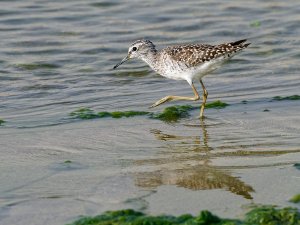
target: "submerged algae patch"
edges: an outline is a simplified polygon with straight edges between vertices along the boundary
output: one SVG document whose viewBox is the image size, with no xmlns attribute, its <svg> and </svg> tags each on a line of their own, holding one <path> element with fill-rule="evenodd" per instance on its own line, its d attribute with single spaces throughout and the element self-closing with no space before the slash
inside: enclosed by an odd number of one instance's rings
<svg viewBox="0 0 300 225">
<path fill-rule="evenodd" d="M 107 1 L 105 2 L 100 2 L 92 3 L 91 6 L 96 7 L 105 8 L 103 7 L 107 8 L 105 7 L 111 7 L 117 5 L 118 3 Z"/>
<path fill-rule="evenodd" d="M 141 111 L 128 111 L 120 112 L 122 111 L 117 111 L 115 112 L 110 112 L 112 113 L 106 112 L 99 112 L 102 113 L 107 113 L 110 117 L 115 118 L 130 117 L 138 116 L 142 115 L 146 115 L 150 113 L 149 112 Z"/>
<path fill-rule="evenodd" d="M 300 194 L 298 194 L 294 196 L 288 201 L 295 203 L 300 203 Z"/>
<path fill-rule="evenodd" d="M 70 225 L 106 225 L 110 224 L 119 225 L 162 225 L 179 225 L 184 224 L 189 225 L 196 224 L 202 225 L 209 224 L 237 224 L 235 223 L 226 223 L 234 220 L 224 220 L 223 222 L 217 217 L 212 214 L 208 211 L 202 211 L 199 216 L 195 217 L 189 214 L 183 215 L 177 217 L 164 215 L 160 216 L 148 216 L 140 212 L 129 209 L 126 210 L 112 211 L 105 212 L 104 214 L 94 217 L 84 217 L 73 223 Z"/>
<path fill-rule="evenodd" d="M 0 126 L 2 126 L 5 122 L 3 119 L 0 119 Z"/>
<path fill-rule="evenodd" d="M 179 120 L 181 118 L 188 117 L 189 115 L 189 111 L 193 109 L 195 109 L 196 108 L 190 105 L 184 105 L 182 106 L 174 106 L 168 107 L 163 110 L 163 112 L 159 113 L 152 114 L 150 118 L 164 120 L 162 121 L 171 122 L 175 122 Z"/>
<path fill-rule="evenodd" d="M 125 118 L 131 117 L 145 115 L 152 119 L 158 119 L 167 122 L 175 122 L 182 118 L 185 118 L 189 116 L 189 111 L 196 109 L 200 109 L 200 106 L 194 107 L 196 106 L 186 105 L 177 105 L 173 106 L 167 107 L 161 112 L 156 113 L 144 111 L 119 111 L 109 112 L 105 111 L 101 112 L 95 112 L 94 110 L 87 108 L 81 108 L 70 113 L 70 115 L 74 118 L 84 119 L 105 118 L 105 117 L 118 118 L 127 117 Z M 209 103 L 206 104 L 206 108 L 215 108 L 220 109 L 225 107 L 229 105 L 229 104 L 220 101 L 217 101 Z"/>
<path fill-rule="evenodd" d="M 75 118 L 86 119 L 92 119 L 100 117 L 92 110 L 88 108 L 81 108 L 79 109 L 74 111 L 70 113 L 70 117 L 71 116 Z"/>
<path fill-rule="evenodd" d="M 256 27 L 256 28 L 261 26 L 261 22 L 259 20 L 255 20 L 251 22 L 250 25 L 252 27 Z"/>
<path fill-rule="evenodd" d="M 296 169 L 300 170 L 300 163 L 296 163 L 295 162 L 294 167 L 296 167 Z"/>
<path fill-rule="evenodd" d="M 229 106 L 229 104 L 221 101 L 219 99 L 218 101 L 210 102 L 211 103 L 206 103 L 205 108 L 215 108 L 219 109 L 224 108 L 228 106 Z"/>
<path fill-rule="evenodd" d="M 187 214 L 179 216 L 178 217 L 165 215 L 159 216 L 148 216 L 143 213 L 132 210 L 131 209 L 115 211 L 109 211 L 95 217 L 83 217 L 69 225 L 102 225 L 106 224 L 123 225 L 144 225 L 148 224 L 155 225 L 215 225 L 300 225 L 300 213 L 296 210 L 298 209 L 290 208 L 277 209 L 272 206 L 263 206 L 254 209 L 247 213 L 244 220 L 224 219 L 218 217 L 214 215 L 208 211 L 202 211 L 198 216 L 194 216 Z"/>
<path fill-rule="evenodd" d="M 100 112 L 96 113 L 94 110 L 87 108 L 81 108 L 79 109 L 74 111 L 70 113 L 70 116 L 75 117 L 73 118 L 88 119 L 100 118 L 109 117 L 115 118 L 130 117 L 142 115 L 146 115 L 150 113 L 149 112 L 139 111 L 128 111 L 120 112 L 122 111 L 108 112 Z"/>
<path fill-rule="evenodd" d="M 252 210 L 246 214 L 245 223 L 243 224 L 266 225 L 299 225 L 300 223 L 300 213 L 296 208 L 292 208 L 288 207 L 287 208 L 277 209 L 272 206 L 261 206 L 263 207 L 259 207 Z"/>
<path fill-rule="evenodd" d="M 105 118 L 105 117 L 118 118 L 127 117 L 125 118 L 144 115 L 148 115 L 150 119 L 151 118 L 154 119 L 158 119 L 169 122 L 176 121 L 181 118 L 189 116 L 189 115 L 188 111 L 194 108 L 195 107 L 188 105 L 184 105 L 186 106 L 173 106 L 165 108 L 162 113 L 155 113 L 144 111 L 125 111 L 105 112 L 107 111 L 101 112 L 95 112 L 95 111 L 88 108 L 81 108 L 70 113 L 70 115 L 74 118 L 84 119 Z"/>
<path fill-rule="evenodd" d="M 273 100 L 279 101 L 286 100 L 300 100 L 300 96 L 298 95 L 293 95 L 289 96 L 281 97 L 283 96 L 277 96 L 273 97 Z"/>
</svg>

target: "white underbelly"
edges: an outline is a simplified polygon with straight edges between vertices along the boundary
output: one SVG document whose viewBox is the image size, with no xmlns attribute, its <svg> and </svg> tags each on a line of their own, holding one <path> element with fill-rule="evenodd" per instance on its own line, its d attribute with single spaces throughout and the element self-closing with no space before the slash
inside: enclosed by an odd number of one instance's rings
<svg viewBox="0 0 300 225">
<path fill-rule="evenodd" d="M 165 68 L 165 72 L 164 70 L 163 73 L 159 73 L 163 76 L 170 79 L 179 80 L 186 80 L 189 82 L 200 79 L 204 76 L 219 68 L 226 59 L 222 58 L 219 58 L 208 62 L 206 62 L 196 67 L 183 68 L 181 67 L 174 69 L 174 67 L 171 69 Z"/>
<path fill-rule="evenodd" d="M 200 80 L 201 78 L 219 68 L 228 58 L 225 58 L 221 57 L 223 58 L 218 58 L 205 63 L 200 65 L 197 67 L 192 69 L 187 75 L 187 81 L 188 79 L 192 81 L 196 80 Z"/>
</svg>

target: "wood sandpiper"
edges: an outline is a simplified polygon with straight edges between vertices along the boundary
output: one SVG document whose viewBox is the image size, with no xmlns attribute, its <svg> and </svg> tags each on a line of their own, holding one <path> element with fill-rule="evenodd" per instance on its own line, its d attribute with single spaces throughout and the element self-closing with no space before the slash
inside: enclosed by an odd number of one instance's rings
<svg viewBox="0 0 300 225">
<path fill-rule="evenodd" d="M 180 80 L 186 80 L 192 88 L 194 95 L 193 97 L 173 96 L 167 96 L 154 103 L 150 108 L 155 107 L 171 100 L 188 100 L 195 101 L 201 99 L 193 83 L 196 80 L 200 81 L 203 91 L 203 100 L 200 111 L 200 118 L 204 118 L 204 110 L 208 94 L 208 93 L 202 81 L 202 78 L 209 73 L 220 67 L 223 63 L 247 47 L 251 43 L 244 43 L 248 40 L 244 39 L 235 42 L 225 43 L 217 45 L 199 44 L 187 44 L 171 46 L 158 51 L 153 43 L 149 40 L 136 40 L 129 48 L 127 56 L 113 68 L 115 69 L 123 63 L 133 58 L 139 58 L 148 64 L 154 71 L 163 76 L 171 79 Z"/>
</svg>

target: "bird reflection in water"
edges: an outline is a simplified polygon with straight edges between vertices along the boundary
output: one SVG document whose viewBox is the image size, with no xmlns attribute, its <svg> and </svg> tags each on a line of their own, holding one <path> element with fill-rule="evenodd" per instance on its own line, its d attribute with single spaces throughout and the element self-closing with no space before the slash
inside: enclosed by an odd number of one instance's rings
<svg viewBox="0 0 300 225">
<path fill-rule="evenodd" d="M 162 149 L 162 157 L 152 159 L 140 160 L 136 160 L 134 164 L 141 166 L 147 166 L 149 171 L 149 166 L 153 165 L 154 171 L 140 172 L 135 173 L 135 184 L 140 187 L 147 188 L 156 188 L 162 185 L 174 185 L 193 190 L 199 190 L 222 189 L 227 190 L 235 194 L 242 196 L 246 199 L 252 199 L 251 193 L 255 190 L 249 185 L 240 180 L 239 178 L 232 175 L 230 171 L 210 164 L 210 159 L 215 155 L 211 154 L 212 148 L 209 147 L 209 136 L 207 130 L 207 126 L 202 119 L 200 126 L 203 135 L 197 136 L 191 136 L 171 135 L 155 129 L 150 131 L 158 140 L 165 141 L 166 145 Z M 199 127 L 199 125 L 189 125 L 187 126 Z"/>
</svg>

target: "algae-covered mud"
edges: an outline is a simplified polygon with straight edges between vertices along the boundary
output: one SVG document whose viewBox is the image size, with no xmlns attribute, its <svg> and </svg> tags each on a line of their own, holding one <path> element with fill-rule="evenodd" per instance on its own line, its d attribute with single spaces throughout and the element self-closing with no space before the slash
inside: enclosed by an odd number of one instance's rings
<svg viewBox="0 0 300 225">
<path fill-rule="evenodd" d="M 187 112 L 195 108 L 194 107 L 189 105 L 184 105 L 182 106 L 171 106 L 166 108 L 160 113 L 156 113 L 144 111 L 127 111 L 121 112 L 123 111 L 109 112 L 100 112 L 96 113 L 92 110 L 88 108 L 81 108 L 70 113 L 70 115 L 74 118 L 87 119 L 91 119 L 109 117 L 114 118 L 131 117 L 144 115 L 148 115 L 149 118 L 158 119 L 165 121 L 173 121 L 173 122 L 177 121 L 181 118 L 183 118 L 191 115 Z"/>
<path fill-rule="evenodd" d="M 275 100 L 279 101 L 286 100 L 300 100 L 300 96 L 298 95 L 294 95 L 290 96 L 283 96 L 285 97 L 280 96 L 276 96 L 272 99 Z"/>
<path fill-rule="evenodd" d="M 120 112 L 122 111 L 108 112 L 101 112 L 95 113 L 92 109 L 86 108 L 81 108 L 79 109 L 74 111 L 70 113 L 71 116 L 75 118 L 86 119 L 102 118 L 106 117 L 117 118 L 128 117 L 132 117 L 136 116 L 145 115 L 149 114 L 149 112 L 139 111 L 128 111 Z"/>
<path fill-rule="evenodd" d="M 70 113 L 70 114 L 73 118 L 86 119 L 90 119 L 110 117 L 113 118 L 131 117 L 144 115 L 148 115 L 148 117 L 154 119 L 158 119 L 167 122 L 177 122 L 179 119 L 188 117 L 191 114 L 188 112 L 194 109 L 199 109 L 199 107 L 197 107 L 190 105 L 176 105 L 174 106 L 166 107 L 162 112 L 152 113 L 154 112 L 140 111 L 125 111 L 105 112 L 107 111 L 95 113 L 94 110 L 87 108 L 81 108 Z M 228 104 L 220 101 L 219 99 L 218 101 L 207 103 L 207 108 L 215 108 L 219 109 L 224 108 L 229 105 Z"/>
<path fill-rule="evenodd" d="M 174 106 L 168 107 L 163 110 L 163 112 L 155 114 L 152 114 L 151 117 L 155 119 L 158 119 L 169 122 L 175 122 L 179 120 L 180 118 L 184 118 L 190 116 L 189 111 L 195 108 L 189 105 L 184 105 L 182 106 Z"/>
<path fill-rule="evenodd" d="M 294 195 L 290 200 L 290 202 L 296 203 L 300 203 L 300 194 L 296 194 L 298 195 Z"/>
<path fill-rule="evenodd" d="M 192 0 L 171 2 L 167 1 L 107 1 L 97 0 L 49 1 L 27 1 L 0 1 L 0 136 L 0 224 L 26 225 L 31 224 L 55 225 L 72 223 L 82 215 L 93 218 L 106 212 L 128 209 L 143 213 L 142 218 L 168 215 L 175 220 L 189 213 L 192 221 L 199 217 L 199 212 L 207 211 L 222 221 L 226 218 L 231 221 L 245 222 L 254 205 L 274 205 L 279 210 L 288 207 L 299 209 L 298 196 L 300 188 L 300 104 L 299 53 L 300 37 L 299 28 L 300 2 L 292 0 L 282 1 L 200 1 Z M 129 44 L 142 37 L 152 40 L 158 49 L 181 43 L 198 43 L 217 44 L 246 39 L 252 44 L 217 70 L 203 78 L 208 94 L 204 120 L 198 120 L 201 101 L 174 101 L 149 109 L 153 103 L 168 95 L 193 96 L 190 85 L 184 81 L 167 79 L 156 74 L 141 61 L 131 60 L 116 71 L 112 69 L 127 53 Z M 202 98 L 201 84 L 195 80 L 194 85 Z"/>
<path fill-rule="evenodd" d="M 277 209 L 273 206 L 262 206 L 254 209 L 247 213 L 244 220 L 223 219 L 218 217 L 214 215 L 208 211 L 203 211 L 197 216 L 193 216 L 189 214 L 182 215 L 177 217 L 164 215 L 160 216 L 148 216 L 142 213 L 132 210 L 108 211 L 101 215 L 94 217 L 84 217 L 69 225 L 102 225 L 106 224 L 123 225 L 133 225 L 131 224 L 140 225 L 150 224 L 153 225 L 191 225 L 195 224 L 200 225 L 300 225 L 300 213 L 297 209 L 293 208 L 289 208 Z"/>
</svg>

